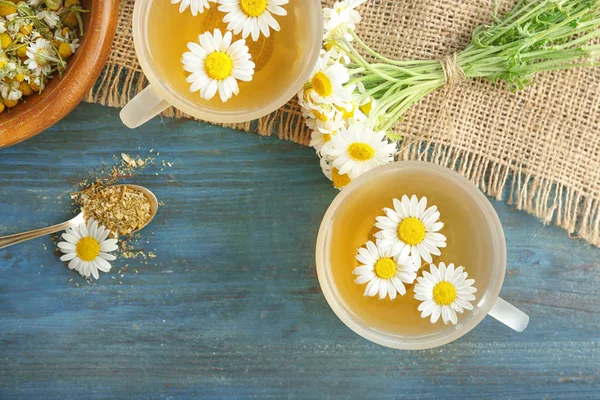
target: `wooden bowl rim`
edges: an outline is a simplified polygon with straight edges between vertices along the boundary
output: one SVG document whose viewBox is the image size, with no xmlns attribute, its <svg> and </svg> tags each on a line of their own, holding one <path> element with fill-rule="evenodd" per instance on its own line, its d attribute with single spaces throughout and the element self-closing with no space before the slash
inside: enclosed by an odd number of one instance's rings
<svg viewBox="0 0 600 400">
<path fill-rule="evenodd" d="M 58 81 L 52 88 L 44 92 L 30 104 L 19 104 L 9 115 L 0 115 L 0 148 L 7 147 L 28 139 L 42 132 L 60 120 L 76 107 L 92 88 L 101 72 L 110 53 L 117 26 L 119 10 L 119 0 L 93 0 L 89 2 L 90 18 L 81 47 L 69 64 L 63 77 L 52 79 Z"/>
</svg>

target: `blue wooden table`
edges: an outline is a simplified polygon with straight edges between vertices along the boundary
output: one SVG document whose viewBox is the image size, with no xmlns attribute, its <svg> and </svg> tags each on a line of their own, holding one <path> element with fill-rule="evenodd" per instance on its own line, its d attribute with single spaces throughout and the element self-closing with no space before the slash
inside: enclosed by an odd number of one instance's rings
<svg viewBox="0 0 600 400">
<path fill-rule="evenodd" d="M 600 250 L 568 237 L 564 230 L 543 226 L 536 219 L 499 202 L 493 202 L 505 227 L 509 253 L 508 270 L 502 296 L 532 316 L 529 328 L 519 335 L 489 318 L 463 338 L 442 348 L 416 352 L 395 351 L 372 344 L 352 333 L 332 314 L 320 290 L 315 272 L 314 245 L 320 219 L 336 193 L 324 179 L 312 150 L 287 142 L 189 121 L 157 119 L 132 132 L 121 125 L 117 110 L 82 104 L 61 123 L 31 140 L 0 151 L 0 235 L 59 222 L 72 216 L 69 194 L 77 183 L 90 176 L 88 170 L 113 163 L 112 154 L 150 155 L 149 151 L 173 165 L 148 167 L 133 180 L 151 189 L 163 203 L 154 222 L 144 232 L 141 249 L 156 254 L 156 258 L 131 260 L 118 259 L 111 272 L 91 285 L 61 263 L 54 253 L 55 244 L 48 236 L 0 251 L 0 399 L 191 398 L 359 398 L 423 398 L 599 399 L 600 393 Z"/>
</svg>

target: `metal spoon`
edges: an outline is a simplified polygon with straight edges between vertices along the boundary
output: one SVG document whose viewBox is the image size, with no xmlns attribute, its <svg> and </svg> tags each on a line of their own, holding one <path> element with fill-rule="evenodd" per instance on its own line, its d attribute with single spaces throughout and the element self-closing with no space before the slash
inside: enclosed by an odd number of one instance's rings
<svg viewBox="0 0 600 400">
<path fill-rule="evenodd" d="M 26 232 L 0 237 L 0 249 L 35 238 L 62 231 L 74 225 L 84 222 L 83 212 L 80 212 L 77 216 L 63 223 Z M 135 231 L 139 231 L 149 224 L 157 213 L 158 203 L 156 196 L 149 190 L 141 186 L 135 185 L 114 185 L 115 187 L 124 186 L 143 193 L 147 198 L 150 204 L 150 217 L 146 223 L 140 228 Z"/>
</svg>

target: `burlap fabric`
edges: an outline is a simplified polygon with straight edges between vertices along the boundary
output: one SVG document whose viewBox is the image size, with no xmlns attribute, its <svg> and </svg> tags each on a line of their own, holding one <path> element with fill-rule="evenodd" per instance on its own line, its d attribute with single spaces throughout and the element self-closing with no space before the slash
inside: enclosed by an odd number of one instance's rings
<svg viewBox="0 0 600 400">
<path fill-rule="evenodd" d="M 521 92 L 510 92 L 501 84 L 494 85 L 484 80 L 464 82 L 431 95 L 411 109 L 396 129 L 406 135 L 399 158 L 426 160 L 449 167 L 464 175 L 492 197 L 500 199 L 508 193 L 508 201 L 549 223 L 564 227 L 571 234 L 600 247 L 600 68 L 592 68 L 539 74 L 534 85 Z M 358 33 L 376 50 L 387 56 L 403 59 L 440 59 L 461 50 L 468 44 L 472 30 L 479 24 L 490 21 L 498 6 L 502 12 L 514 6 L 515 0 L 500 2 L 475 0 L 371 0 L 360 9 L 363 17 Z M 87 100 L 115 107 L 121 107 L 147 84 L 136 60 L 131 33 L 131 18 L 134 0 L 121 0 L 120 22 L 112 53 L 102 76 Z M 260 120 L 234 127 L 267 135 L 275 134 L 282 138 L 305 144 L 309 142 L 309 132 L 304 126 L 297 104 L 293 100 L 280 110 Z M 165 115 L 183 117 L 181 113 L 170 109 Z M 324 4 L 331 5 L 335 0 L 325 0 Z"/>
</svg>

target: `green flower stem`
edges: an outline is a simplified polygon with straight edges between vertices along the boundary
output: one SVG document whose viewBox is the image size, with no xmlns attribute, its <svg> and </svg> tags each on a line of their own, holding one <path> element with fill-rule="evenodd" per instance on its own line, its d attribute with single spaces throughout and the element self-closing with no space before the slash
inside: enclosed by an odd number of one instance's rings
<svg viewBox="0 0 600 400">
<path fill-rule="evenodd" d="M 600 65 L 600 60 L 596 60 L 600 52 L 600 44 L 589 44 L 600 36 L 600 0 L 522 0 L 502 19 L 496 18 L 494 23 L 479 27 L 475 30 L 471 44 L 456 55 L 456 63 L 467 78 L 486 78 L 494 82 L 503 81 L 513 88 L 520 89 L 531 83 L 535 74 L 541 72 Z M 368 121 L 377 129 L 388 130 L 414 104 L 430 93 L 444 86 L 446 82 L 443 66 L 439 60 L 392 60 L 369 48 L 352 30 L 347 30 L 353 39 L 352 43 L 343 37 L 331 42 L 353 61 L 348 67 L 351 75 L 348 85 L 362 84 L 365 88 L 361 101 L 371 96 L 378 101 L 371 113 Z M 376 61 L 370 64 L 361 54 L 372 58 Z"/>
</svg>

